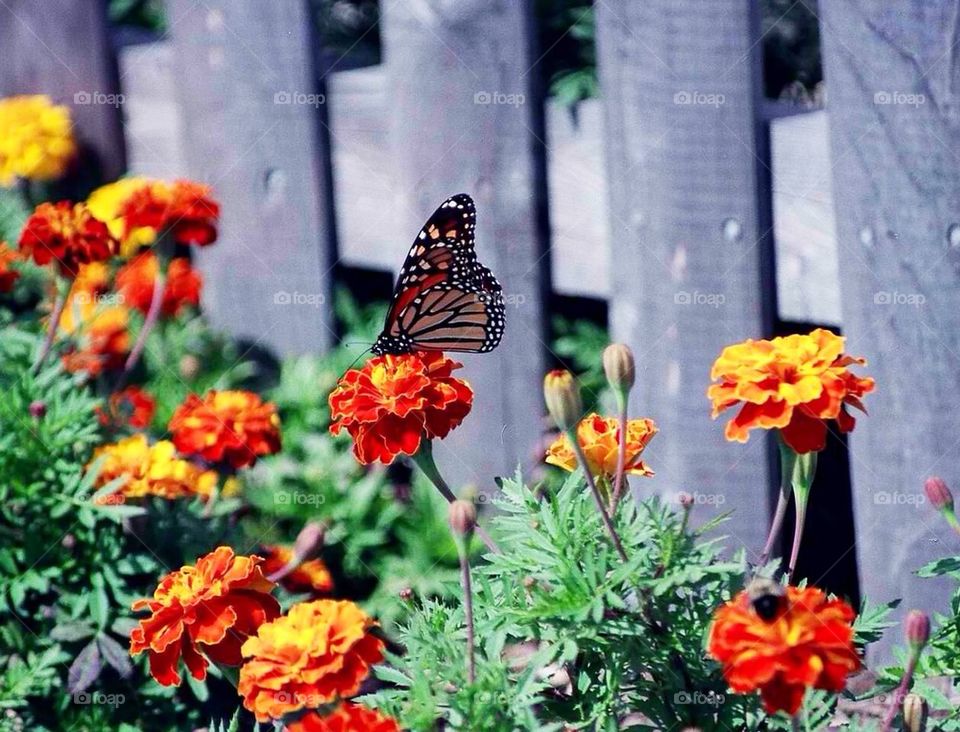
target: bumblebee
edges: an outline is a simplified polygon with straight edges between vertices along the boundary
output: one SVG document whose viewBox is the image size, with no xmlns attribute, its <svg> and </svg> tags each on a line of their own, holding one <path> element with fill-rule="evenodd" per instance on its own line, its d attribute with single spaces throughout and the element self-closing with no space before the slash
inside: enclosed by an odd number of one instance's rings
<svg viewBox="0 0 960 732">
<path fill-rule="evenodd" d="M 784 607 L 786 596 L 786 589 L 780 584 L 768 578 L 755 578 L 745 588 L 749 600 L 754 610 L 760 618 L 768 622 L 772 621 Z"/>
</svg>

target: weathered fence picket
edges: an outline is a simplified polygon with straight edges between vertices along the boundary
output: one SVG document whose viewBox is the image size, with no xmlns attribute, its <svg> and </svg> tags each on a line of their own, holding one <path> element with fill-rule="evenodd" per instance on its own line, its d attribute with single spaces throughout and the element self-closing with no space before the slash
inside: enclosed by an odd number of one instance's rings
<svg viewBox="0 0 960 732">
<path fill-rule="evenodd" d="M 768 521 L 772 472 L 766 439 L 756 434 L 746 446 L 732 446 L 724 441 L 722 425 L 710 423 L 705 392 L 712 361 L 725 344 L 771 334 L 775 309 L 766 135 L 758 121 L 758 43 L 750 0 L 718 0 L 711 2 L 605 0 L 596 7 L 602 94 L 606 108 L 613 283 L 611 309 L 612 336 L 633 346 L 638 358 L 638 388 L 633 399 L 634 412 L 656 418 L 662 431 L 649 448 L 660 492 L 688 491 L 711 509 L 736 509 L 724 530 L 754 553 L 762 545 Z"/>
<path fill-rule="evenodd" d="M 821 27 L 829 98 L 842 303 L 850 353 L 866 355 L 879 388 L 869 397 L 870 416 L 861 419 L 850 441 L 859 557 L 864 592 L 873 599 L 905 598 L 903 608 L 945 609 L 950 583 L 916 577 L 915 570 L 943 554 L 952 532 L 923 499 L 922 482 L 932 472 L 955 482 L 960 476 L 957 454 L 960 414 L 945 398 L 960 393 L 960 166 L 960 110 L 954 96 L 960 77 L 954 34 L 958 5 L 954 0 L 932 0 L 923 4 L 867 0 L 859 3 L 822 3 Z"/>
<path fill-rule="evenodd" d="M 542 429 L 540 385 L 545 361 L 545 294 L 549 285 L 549 264 L 542 216 L 545 193 L 544 152 L 539 144 L 542 102 L 537 93 L 535 59 L 530 52 L 532 31 L 529 2 L 492 3 L 472 0 L 468 2 L 384 3 L 382 25 L 386 69 L 389 76 L 393 183 L 395 192 L 395 260 L 398 267 L 410 242 L 427 216 L 449 195 L 465 191 L 475 198 L 478 210 L 478 256 L 499 276 L 507 306 L 507 327 L 502 346 L 491 354 L 463 358 L 482 419 L 470 419 L 438 449 L 438 460 L 461 482 L 471 482 L 484 491 L 492 490 L 491 476 L 513 472 L 518 463 L 529 464 L 534 460 L 534 445 Z"/>
<path fill-rule="evenodd" d="M 335 263 L 328 177 L 327 137 L 321 114 L 325 98 L 315 61 L 318 48 L 306 0 L 281 0 L 265 3 L 254 0 L 212 0 L 199 5 L 188 0 L 172 0 L 169 4 L 171 34 L 174 40 L 187 164 L 193 177 L 212 184 L 224 206 L 221 228 L 222 244 L 201 252 L 200 262 L 208 278 L 203 301 L 214 322 L 239 336 L 283 354 L 323 351 L 335 340 L 331 285 Z"/>
</svg>

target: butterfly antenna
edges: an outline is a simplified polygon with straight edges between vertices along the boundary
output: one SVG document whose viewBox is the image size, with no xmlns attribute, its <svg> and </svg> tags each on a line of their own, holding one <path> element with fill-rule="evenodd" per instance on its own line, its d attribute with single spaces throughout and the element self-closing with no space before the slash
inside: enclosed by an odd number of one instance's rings
<svg viewBox="0 0 960 732">
<path fill-rule="evenodd" d="M 372 351 L 373 346 L 371 345 L 361 352 L 348 368 L 347 370 L 352 369 L 363 356 Z M 349 346 L 354 345 L 365 345 L 361 342 L 357 343 L 344 343 L 343 345 Z"/>
</svg>

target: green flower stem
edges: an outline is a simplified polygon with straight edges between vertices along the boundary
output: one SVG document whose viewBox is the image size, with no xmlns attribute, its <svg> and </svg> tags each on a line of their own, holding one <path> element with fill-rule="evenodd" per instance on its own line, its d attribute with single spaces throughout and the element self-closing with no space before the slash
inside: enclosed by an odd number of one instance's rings
<svg viewBox="0 0 960 732">
<path fill-rule="evenodd" d="M 948 506 L 944 508 L 941 512 L 950 527 L 958 534 L 960 534 L 960 523 L 953 508 Z"/>
<path fill-rule="evenodd" d="M 157 273 L 154 281 L 152 297 L 145 318 L 143 325 L 139 332 L 137 340 L 128 357 L 118 383 L 116 390 L 121 388 L 140 360 L 148 338 L 159 318 L 166 286 L 168 264 L 173 254 L 173 242 L 168 232 L 164 231 L 160 233 L 153 247 L 154 252 L 157 258 Z"/>
<path fill-rule="evenodd" d="M 788 582 L 792 579 L 795 569 L 801 543 L 807 512 L 807 507 L 810 491 L 816 471 L 818 453 L 814 451 L 802 454 L 796 454 L 796 460 L 793 466 L 792 477 L 791 481 L 794 493 L 796 518 L 793 544 L 787 572 Z"/>
<path fill-rule="evenodd" d="M 615 514 L 627 483 L 625 479 L 626 452 L 627 446 L 628 408 L 626 395 L 617 389 L 616 394 L 619 410 L 619 443 L 616 475 L 611 497 L 610 512 Z"/>
<path fill-rule="evenodd" d="M 628 558 L 618 534 L 605 507 L 601 495 L 594 478 L 590 471 L 588 463 L 576 435 L 575 429 L 569 429 L 567 433 L 567 437 L 573 447 L 592 493 L 605 528 L 614 546 L 622 561 L 627 562 Z"/>
<path fill-rule="evenodd" d="M 476 676 L 475 651 L 475 634 L 470 563 L 467 548 L 469 537 L 457 537 L 455 539 L 458 551 L 461 571 L 461 580 L 464 597 L 464 607 L 466 627 L 466 658 L 468 683 L 474 684 Z"/>
<path fill-rule="evenodd" d="M 790 486 L 797 458 L 797 454 L 782 440 L 778 433 L 778 440 L 781 463 L 781 474 L 780 489 L 777 505 L 769 533 L 758 563 L 762 567 L 768 562 L 776 541 L 780 534 L 785 517 L 790 495 Z"/>
<path fill-rule="evenodd" d="M 888 709 L 885 715 L 881 728 L 881 732 L 890 732 L 897 713 L 903 705 L 903 701 L 909 690 L 922 649 L 911 649 L 909 658 L 903 675 Z"/>
<path fill-rule="evenodd" d="M 50 316 L 47 332 L 42 346 L 31 368 L 31 373 L 36 374 L 49 354 L 53 345 L 66 304 L 68 293 L 73 280 L 68 280 L 65 286 L 60 284 Z"/>
<path fill-rule="evenodd" d="M 440 473 L 435 463 L 432 452 L 432 442 L 424 436 L 419 450 L 412 457 L 414 462 L 434 485 L 448 503 L 454 503 L 456 497 Z M 500 548 L 483 528 L 477 524 L 474 531 L 492 553 L 501 553 Z"/>
</svg>

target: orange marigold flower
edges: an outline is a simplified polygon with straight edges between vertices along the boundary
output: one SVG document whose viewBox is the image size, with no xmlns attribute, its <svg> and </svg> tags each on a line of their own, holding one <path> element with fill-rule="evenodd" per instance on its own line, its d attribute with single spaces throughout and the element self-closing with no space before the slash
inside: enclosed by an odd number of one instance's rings
<svg viewBox="0 0 960 732">
<path fill-rule="evenodd" d="M 20 275 L 18 271 L 12 267 L 12 264 L 20 260 L 18 252 L 9 247 L 6 242 L 0 242 L 0 293 L 6 293 L 12 290 L 16 281 Z"/>
<path fill-rule="evenodd" d="M 333 588 L 333 581 L 329 570 L 321 559 L 315 558 L 303 562 L 295 569 L 281 579 L 279 583 L 291 592 L 302 592 L 325 593 L 330 592 Z M 265 557 L 263 567 L 265 576 L 271 576 L 285 567 L 294 559 L 294 552 L 291 547 L 279 545 L 265 545 L 260 548 Z"/>
<path fill-rule="evenodd" d="M 149 309 L 158 272 L 158 258 L 151 252 L 145 252 L 135 257 L 118 270 L 116 279 L 118 292 L 123 298 L 125 304 L 146 313 Z M 202 282 L 201 276 L 191 265 L 187 258 L 180 257 L 172 260 L 167 269 L 166 280 L 161 307 L 161 314 L 172 317 L 177 314 L 185 307 L 198 307 Z"/>
<path fill-rule="evenodd" d="M 129 310 L 119 305 L 102 306 L 92 297 L 79 297 L 71 297 L 60 319 L 60 327 L 66 334 L 78 336 L 78 345 L 62 357 L 66 369 L 72 372 L 85 371 L 94 377 L 104 371 L 122 367 L 130 347 L 129 326 Z"/>
<path fill-rule="evenodd" d="M 857 671 L 862 665 L 854 645 L 852 623 L 855 616 L 853 609 L 843 600 L 827 598 L 823 591 L 812 587 L 802 588 L 786 587 L 783 596 L 769 597 L 759 600 L 744 590 L 715 612 L 708 643 L 708 653 L 723 665 L 723 675 L 734 692 L 748 693 L 759 689 L 765 709 L 769 712 L 783 711 L 792 715 L 799 709 L 806 689 L 810 687 L 836 692 L 843 690 L 847 676 Z M 761 601 L 772 600 L 774 604 L 762 605 Z"/>
<path fill-rule="evenodd" d="M 348 369 L 328 398 L 332 416 L 331 433 L 336 434 L 345 429 L 354 440 L 354 454 L 361 463 L 368 464 L 378 460 L 385 464 L 392 462 L 400 453 L 413 456 L 419 450 L 422 439 L 442 438 L 459 425 L 472 408 L 473 393 L 468 383 L 451 375 L 461 364 L 447 358 L 441 352 L 425 352 L 416 354 L 388 355 L 372 358 L 360 369 Z"/>
<path fill-rule="evenodd" d="M 173 442 L 182 453 L 199 456 L 210 462 L 226 462 L 235 468 L 253 465 L 258 457 L 278 452 L 281 446 L 280 421 L 274 404 L 262 401 L 258 395 L 247 391 L 222 391 L 210 390 L 203 399 L 192 393 L 175 411 L 169 424 Z"/>
<path fill-rule="evenodd" d="M 577 436 L 587 460 L 592 475 L 610 477 L 616 474 L 619 449 L 619 418 L 605 418 L 593 412 L 578 423 Z M 627 426 L 625 473 L 651 477 L 654 473 L 640 458 L 647 445 L 659 430 L 652 419 L 630 419 Z M 546 462 L 573 472 L 579 463 L 567 436 L 562 434 L 549 447 L 546 454 Z"/>
<path fill-rule="evenodd" d="M 217 221 L 219 217 L 219 205 L 212 197 L 210 187 L 193 181 L 178 180 L 171 183 L 155 180 L 148 180 L 127 195 L 120 206 L 119 214 L 123 221 L 124 239 L 138 230 L 151 229 L 157 232 L 166 230 L 177 244 L 205 246 L 213 243 L 217 237 Z"/>
<path fill-rule="evenodd" d="M 138 386 L 130 386 L 118 392 L 113 393 L 109 398 L 106 410 L 98 408 L 97 413 L 99 422 L 105 426 L 127 426 L 137 429 L 145 429 L 150 425 L 156 410 L 156 401 L 151 395 Z"/>
<path fill-rule="evenodd" d="M 293 606 L 286 616 L 260 626 L 256 636 L 243 643 L 242 652 L 247 661 L 241 666 L 238 688 L 245 707 L 254 713 L 259 720 L 278 719 L 288 713 L 317 707 L 357 693 L 371 666 L 383 660 L 383 642 L 369 631 L 376 623 L 354 603 L 349 601 L 318 600 Z"/>
<path fill-rule="evenodd" d="M 394 719 L 383 715 L 377 711 L 352 702 L 343 702 L 327 715 L 323 715 L 315 711 L 308 712 L 297 720 L 286 725 L 285 732 L 400 732 L 400 727 Z"/>
<path fill-rule="evenodd" d="M 117 252 L 118 243 L 110 233 L 105 224 L 94 217 L 83 203 L 72 204 L 66 200 L 55 203 L 41 203 L 26 221 L 19 240 L 19 248 L 27 256 L 31 256 L 38 265 L 46 265 L 55 259 L 61 274 L 72 279 L 77 275 L 80 265 L 90 262 L 107 260 Z"/>
<path fill-rule="evenodd" d="M 866 360 L 843 355 L 844 338 L 823 329 L 817 329 L 807 335 L 793 335 L 766 340 L 749 340 L 725 348 L 712 366 L 711 379 L 720 382 L 709 386 L 708 397 L 712 400 L 714 419 L 726 409 L 742 403 L 740 410 L 726 425 L 725 434 L 729 441 L 747 442 L 749 430 L 756 428 L 778 429 L 787 445 L 799 453 L 823 450 L 826 442 L 827 420 L 835 420 L 840 432 L 851 432 L 856 420 L 847 412 L 846 405 L 864 410 L 860 397 L 874 390 L 874 379 L 855 376 L 848 368 L 851 364 L 866 365 Z"/>
<path fill-rule="evenodd" d="M 165 576 L 160 582 L 151 599 L 142 599 L 133 603 L 133 610 L 150 609 L 150 616 L 141 620 L 131 633 L 130 653 L 135 656 L 147 651 L 151 675 L 162 685 L 179 685 L 181 678 L 177 669 L 181 655 L 188 670 L 195 679 L 202 680 L 206 678 L 207 658 L 219 664 L 237 666 L 242 662 L 241 645 L 263 625 L 280 615 L 279 603 L 269 594 L 274 586 L 262 575 L 260 556 L 236 556 L 230 547 L 221 546 L 212 552 L 198 559 L 195 566 L 188 565 Z"/>
<path fill-rule="evenodd" d="M 189 461 L 178 457 L 173 444 L 168 441 L 159 441 L 151 445 L 145 435 L 138 433 L 111 444 L 101 446 L 94 451 L 93 459 L 103 458 L 96 481 L 98 488 L 117 478 L 123 477 L 127 480 L 117 492 L 129 498 L 139 498 L 152 495 L 168 499 L 196 496 L 209 496 L 218 480 L 217 472 L 210 470 L 206 471 Z"/>
</svg>

